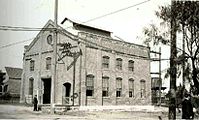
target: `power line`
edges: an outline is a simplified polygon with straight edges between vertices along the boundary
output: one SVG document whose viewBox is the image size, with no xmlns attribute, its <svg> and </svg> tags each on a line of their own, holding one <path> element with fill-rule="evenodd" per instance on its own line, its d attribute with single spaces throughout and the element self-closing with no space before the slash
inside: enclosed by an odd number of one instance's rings
<svg viewBox="0 0 199 120">
<path fill-rule="evenodd" d="M 26 42 L 33 40 L 35 38 L 30 38 L 32 39 L 29 39 L 17 42 L 5 45 L 0 47 L 0 49 L 12 46 Z"/>
<path fill-rule="evenodd" d="M 5 26 L 0 26 L 0 30 L 9 31 L 51 31 L 55 29 L 56 28 L 37 28 L 23 27 L 19 27 Z"/>
<path fill-rule="evenodd" d="M 0 30 L 11 31 L 50 31 L 56 28 L 42 28 L 36 27 L 38 28 L 30 27 L 26 27 L 12 26 L 8 26 L 0 25 Z M 133 7 L 136 7 L 137 6 L 148 2 L 152 0 L 148 0 L 141 2 L 127 7 L 114 11 L 111 12 L 94 18 L 92 18 L 84 22 L 79 23 L 81 24 L 93 21 L 99 19 L 100 19 L 107 16 L 123 11 L 129 9 Z M 70 26 L 65 29 L 67 29 L 72 27 L 74 26 Z"/>
<path fill-rule="evenodd" d="M 115 11 L 113 11 L 109 13 L 107 13 L 103 15 L 96 17 L 90 19 L 86 21 L 79 23 L 82 24 L 87 23 L 95 20 L 100 19 L 107 16 L 120 12 L 126 10 L 137 6 L 148 2 L 152 0 L 147 0 L 142 2 L 126 7 Z M 67 29 L 72 27 L 74 26 L 70 26 L 68 27 L 64 28 Z"/>
<path fill-rule="evenodd" d="M 136 7 L 137 6 L 145 3 L 150 1 L 152 0 L 147 0 L 142 2 L 141 2 L 127 7 L 114 11 L 100 16 L 93 18 L 82 23 L 92 22 L 90 21 L 92 21 L 105 17 L 119 12 L 129 9 L 133 7 Z"/>
<path fill-rule="evenodd" d="M 0 28 L 1 26 L 0 30 L 4 30 L 7 31 L 7 30 L 14 31 L 50 31 L 56 28 L 36 28 L 26 27 L 10 26 L 5 26 L 1 25 Z M 152 0 L 147 0 L 127 7 L 111 12 L 97 17 L 90 19 L 84 22 L 80 23 L 81 24 L 93 21 L 107 16 L 123 11 L 129 9 L 133 7 L 136 7 L 137 6 L 148 2 Z M 13 45 L 20 44 L 27 41 L 28 40 L 23 40 L 25 41 L 21 41 L 14 43 L 13 43 L 0 47 L 0 49 L 2 48 L 9 47 Z M 66 29 L 72 27 L 74 26 L 69 26 L 71 27 L 67 27 Z"/>
</svg>

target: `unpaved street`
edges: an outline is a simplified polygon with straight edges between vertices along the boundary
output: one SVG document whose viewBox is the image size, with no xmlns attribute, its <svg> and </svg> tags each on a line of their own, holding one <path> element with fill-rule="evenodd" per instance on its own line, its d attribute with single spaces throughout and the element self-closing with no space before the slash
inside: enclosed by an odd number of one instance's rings
<svg viewBox="0 0 199 120">
<path fill-rule="evenodd" d="M 61 119 L 80 120 L 124 120 L 122 119 L 129 120 L 153 120 L 157 119 L 158 120 L 158 116 L 160 116 L 164 119 L 166 120 L 167 119 L 167 115 L 165 113 L 157 112 L 139 112 L 115 111 L 91 111 L 87 112 L 83 111 L 70 111 L 63 114 L 65 115 L 53 115 L 40 112 L 42 111 L 37 112 L 33 112 L 32 109 L 32 107 L 27 107 L 20 105 L 2 105 L 1 103 L 0 108 L 0 118 L 3 119 L 49 119 L 54 120 Z"/>
</svg>

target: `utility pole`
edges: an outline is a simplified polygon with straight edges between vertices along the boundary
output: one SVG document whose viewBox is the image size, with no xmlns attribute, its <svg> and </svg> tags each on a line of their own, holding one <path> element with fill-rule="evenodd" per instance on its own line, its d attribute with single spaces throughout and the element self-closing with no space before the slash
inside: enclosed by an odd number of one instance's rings
<svg viewBox="0 0 199 120">
<path fill-rule="evenodd" d="M 159 47 L 159 106 L 161 106 L 161 91 L 162 85 L 161 72 L 161 47 Z"/>
<path fill-rule="evenodd" d="M 73 92 L 72 101 L 73 99 L 72 103 L 73 101 L 72 105 L 74 106 L 75 92 L 75 78 L 76 64 L 76 58 L 77 60 L 76 56 L 78 55 L 74 54 L 73 59 L 74 59 L 73 72 Z"/>
<path fill-rule="evenodd" d="M 58 0 L 55 0 L 55 4 L 54 15 L 54 22 L 55 26 L 53 27 L 55 27 L 54 34 L 53 51 L 53 57 L 54 57 L 53 61 L 54 59 L 53 64 L 54 62 L 52 72 L 51 89 L 51 114 L 54 114 L 55 108 L 55 87 L 57 75 L 56 77 L 57 74 L 56 73 L 57 57 L 57 34 L 58 30 L 57 32 L 58 24 L 57 26 L 58 11 Z"/>
<path fill-rule="evenodd" d="M 158 89 L 156 89 L 156 86 L 152 86 L 152 88 L 154 88 L 156 96 L 155 94 L 155 98 L 157 96 L 156 92 L 157 94 L 156 90 L 158 90 L 159 94 L 158 99 L 159 97 L 159 105 L 157 102 L 157 105 L 161 106 L 161 94 L 162 86 L 161 71 L 161 47 L 159 47 L 159 52 L 154 51 L 150 51 L 150 53 L 157 54 L 158 54 L 159 58 L 154 58 L 153 57 L 152 62 L 154 62 L 158 61 L 159 63 L 159 72 L 152 72 L 150 73 L 151 75 L 154 74 L 159 76 L 157 82 L 156 82 L 158 86 Z M 151 81 L 154 82 L 156 81 Z"/>
<path fill-rule="evenodd" d="M 184 87 L 185 85 L 185 81 L 186 83 L 185 78 L 185 42 L 186 36 L 185 35 L 186 33 L 185 28 L 185 24 L 183 19 L 182 23 L 182 27 L 183 37 L 182 50 L 183 48 L 183 57 L 182 70 L 183 74 L 182 75 L 183 81 L 182 82 Z M 181 15 L 184 15 L 184 10 L 185 12 L 184 7 L 185 7 L 184 3 L 185 4 L 182 0 L 183 4 L 183 9 L 182 8 L 183 14 Z"/>
<path fill-rule="evenodd" d="M 177 71 L 176 64 L 177 53 L 176 44 L 176 30 L 177 32 L 175 17 L 176 12 L 175 10 L 176 2 L 172 0 L 171 3 L 171 43 L 170 60 L 170 90 L 169 107 L 169 116 L 168 114 L 169 119 L 173 119 L 172 120 L 176 119 L 176 75 Z"/>
</svg>

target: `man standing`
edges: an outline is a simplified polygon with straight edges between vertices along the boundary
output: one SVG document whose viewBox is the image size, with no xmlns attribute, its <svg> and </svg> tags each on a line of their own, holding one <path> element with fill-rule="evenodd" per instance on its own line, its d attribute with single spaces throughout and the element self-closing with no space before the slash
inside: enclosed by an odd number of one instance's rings
<svg viewBox="0 0 199 120">
<path fill-rule="evenodd" d="M 185 97 L 183 101 L 182 102 L 182 119 L 193 119 L 194 117 L 193 107 L 189 96 L 188 94 L 185 94 Z"/>
<path fill-rule="evenodd" d="M 36 94 L 33 100 L 34 107 L 33 111 L 37 111 L 37 105 L 38 103 L 37 96 Z"/>
</svg>

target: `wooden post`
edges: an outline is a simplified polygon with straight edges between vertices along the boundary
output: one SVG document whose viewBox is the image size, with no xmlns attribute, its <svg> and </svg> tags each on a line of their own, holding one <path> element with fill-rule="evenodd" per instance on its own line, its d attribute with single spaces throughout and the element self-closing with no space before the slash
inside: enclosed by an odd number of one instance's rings
<svg viewBox="0 0 199 120">
<path fill-rule="evenodd" d="M 169 116 L 168 114 L 169 119 L 173 119 L 172 120 L 176 119 L 176 75 L 177 71 L 176 64 L 177 53 L 176 46 L 176 30 L 177 32 L 175 17 L 175 6 L 176 2 L 175 1 L 171 1 L 171 43 L 170 64 L 170 90 L 169 107 Z"/>
<path fill-rule="evenodd" d="M 52 72 L 51 87 L 51 114 L 54 114 L 55 108 L 54 110 L 55 104 L 55 95 L 54 97 L 55 93 L 55 90 L 56 76 L 57 75 L 56 72 L 57 56 L 57 18 L 58 14 L 57 16 L 58 12 L 57 14 L 58 10 L 58 0 L 55 0 L 55 5 L 54 16 L 55 28 L 54 35 L 53 50 L 53 57 L 54 57 L 53 61 L 54 59 L 53 64 L 54 62 Z"/>
</svg>

